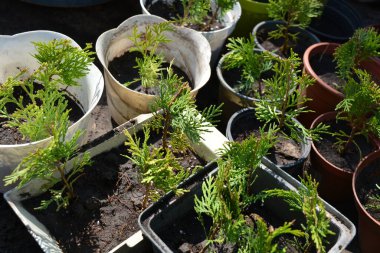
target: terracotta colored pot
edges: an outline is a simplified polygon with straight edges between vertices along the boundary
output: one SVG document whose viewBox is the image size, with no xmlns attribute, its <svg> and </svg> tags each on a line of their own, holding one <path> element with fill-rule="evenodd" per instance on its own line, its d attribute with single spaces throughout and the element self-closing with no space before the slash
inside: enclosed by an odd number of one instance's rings
<svg viewBox="0 0 380 253">
<path fill-rule="evenodd" d="M 320 78 L 310 64 L 310 60 L 314 55 L 321 54 L 325 54 L 332 55 L 339 44 L 335 43 L 321 42 L 323 43 L 318 43 L 311 46 L 306 50 L 303 57 L 304 71 L 315 79 L 315 83 L 307 88 L 304 92 L 304 95 L 312 100 L 307 102 L 305 105 L 314 112 L 302 114 L 298 119 L 306 126 L 310 126 L 310 125 L 314 119 L 323 113 L 327 112 L 334 111 L 337 104 L 344 98 L 343 94 L 330 86 Z M 380 60 L 377 58 L 373 58 L 369 60 L 361 63 L 360 67 L 372 74 L 372 75 L 378 84 L 380 80 Z"/>
<path fill-rule="evenodd" d="M 356 184 L 357 180 L 364 171 L 369 171 L 372 167 L 372 171 L 370 171 L 372 179 L 377 178 L 375 179 L 380 179 L 380 149 L 365 158 L 358 166 L 353 176 L 352 184 L 352 188 L 354 195 L 356 207 L 359 215 L 358 229 L 361 252 L 366 253 L 372 253 L 379 252 L 380 232 L 380 221 L 371 216 L 363 206 L 359 199 L 359 189 Z"/>
</svg>

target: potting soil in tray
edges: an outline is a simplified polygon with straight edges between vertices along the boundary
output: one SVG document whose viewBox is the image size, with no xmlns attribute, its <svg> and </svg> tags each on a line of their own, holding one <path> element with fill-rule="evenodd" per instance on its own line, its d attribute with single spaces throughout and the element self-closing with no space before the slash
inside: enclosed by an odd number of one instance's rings
<svg viewBox="0 0 380 253">
<path fill-rule="evenodd" d="M 133 81 L 136 79 L 140 78 L 138 68 L 136 68 L 136 59 L 139 58 L 141 59 L 142 57 L 141 53 L 137 52 L 125 52 L 124 54 L 111 60 L 109 64 L 108 68 L 112 75 L 122 84 Z M 155 87 L 147 88 L 143 88 L 140 81 L 136 81 L 128 86 L 128 88 L 135 90 L 139 92 L 154 95 L 158 95 L 159 90 Z M 183 77 L 182 81 L 188 83 L 191 88 L 193 88 L 193 84 L 185 72 L 180 69 L 174 65 L 171 65 L 174 75 L 175 74 L 179 77 Z M 166 77 L 167 73 L 166 68 L 170 66 L 169 63 L 164 62 L 161 67 L 162 68 L 162 72 Z"/>
<path fill-rule="evenodd" d="M 336 67 L 336 63 L 334 62 L 334 58 L 332 55 L 326 54 L 315 54 L 317 55 L 313 55 L 310 59 L 310 63 L 312 68 L 319 77 L 326 83 L 333 88 L 341 92 L 343 92 L 343 88 L 345 84 L 345 81 L 338 77 L 336 73 L 337 69 Z"/>
<path fill-rule="evenodd" d="M 358 197 L 361 203 L 369 214 L 378 221 L 380 221 L 380 209 L 374 206 L 380 206 L 380 189 L 376 186 L 380 186 L 380 164 L 377 160 L 377 162 L 373 162 L 367 166 L 365 170 L 362 170 L 356 180 L 356 190 L 358 194 Z"/>
<path fill-rule="evenodd" d="M 269 153 L 267 156 L 272 162 L 278 165 L 284 165 L 293 163 L 297 161 L 301 156 L 301 145 L 295 141 L 286 137 L 280 133 L 276 139 L 276 143 L 274 149 L 270 149 Z M 247 116 L 238 121 L 231 130 L 234 140 L 240 142 L 247 138 L 253 134 L 257 136 L 261 135 L 260 134 L 259 129 L 260 124 L 256 118 L 250 117 L 248 120 Z"/>
<path fill-rule="evenodd" d="M 67 209 L 63 209 L 58 212 L 55 211 L 56 207 L 53 203 L 48 209 L 41 211 L 36 211 L 32 208 L 39 206 L 41 200 L 48 199 L 48 194 L 44 194 L 38 197 L 22 201 L 29 212 L 36 216 L 39 221 L 44 224 L 59 243 L 64 252 L 107 252 L 126 239 L 138 230 L 137 218 L 142 210 L 142 202 L 145 190 L 142 184 L 139 183 L 140 177 L 137 167 L 129 160 L 121 155 L 128 152 L 126 146 L 122 145 L 107 152 L 101 154 L 92 159 L 94 164 L 84 169 L 84 175 L 73 185 L 78 197 Z M 196 165 L 202 164 L 198 157 L 189 152 L 184 154 L 180 161 L 185 168 L 194 169 Z M 159 145 L 158 137 L 154 137 L 155 145 Z"/>
<path fill-rule="evenodd" d="M 331 163 L 340 168 L 349 172 L 354 172 L 355 169 L 360 160 L 359 152 L 357 148 L 354 144 L 349 145 L 348 148 L 344 154 L 341 154 L 334 145 L 337 139 L 333 136 L 326 134 L 321 134 L 321 141 L 314 143 L 317 149 L 325 159 L 327 159 Z M 368 142 L 364 136 L 356 136 L 354 139 L 359 146 L 362 153 L 362 158 L 377 148 L 374 145 Z M 346 122 L 339 121 L 338 124 L 335 120 L 331 120 L 323 123 L 330 125 L 330 132 L 336 132 L 341 130 L 346 133 L 350 133 L 351 129 Z"/>
<path fill-rule="evenodd" d="M 164 18 L 168 20 L 178 20 L 178 17 L 184 17 L 184 11 L 182 3 L 180 0 L 168 1 L 160 1 L 146 0 L 145 6 L 149 13 Z M 217 21 L 213 23 L 206 30 L 202 30 L 200 26 L 196 24 L 183 24 L 187 27 L 199 31 L 212 31 L 224 28 L 224 25 Z M 206 18 L 205 23 L 212 19 L 212 13 L 209 13 L 208 17 Z"/>
<path fill-rule="evenodd" d="M 21 144 L 31 142 L 28 138 L 23 139 L 22 135 L 16 128 L 5 126 L 8 121 L 4 118 L 0 118 L 0 145 L 6 145 Z M 72 124 L 79 120 L 84 114 L 80 107 L 70 96 L 65 94 L 64 96 L 68 103 L 67 107 L 70 111 L 69 116 L 70 123 Z M 29 97 L 21 87 L 15 87 L 13 93 L 15 97 L 23 96 L 24 98 L 23 102 L 24 106 L 31 103 Z M 13 113 L 16 109 L 14 104 L 7 103 L 5 107 L 8 113 Z M 42 85 L 35 83 L 35 91 L 42 89 Z"/>
</svg>

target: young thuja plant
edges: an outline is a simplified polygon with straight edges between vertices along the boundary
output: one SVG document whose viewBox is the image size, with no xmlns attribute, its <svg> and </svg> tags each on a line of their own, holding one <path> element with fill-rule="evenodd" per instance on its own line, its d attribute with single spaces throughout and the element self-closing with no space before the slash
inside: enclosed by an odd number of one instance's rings
<svg viewBox="0 0 380 253">
<path fill-rule="evenodd" d="M 268 9 L 268 15 L 271 19 L 275 20 L 279 20 L 285 23 L 277 25 L 277 29 L 269 33 L 269 37 L 275 39 L 284 39 L 280 48 L 280 52 L 284 55 L 289 55 L 289 50 L 297 40 L 298 33 L 291 32 L 291 28 L 298 27 L 304 29 L 309 26 L 313 18 L 318 17 L 322 12 L 323 3 L 319 0 L 310 0 L 306 1 L 302 0 L 269 0 Z"/>
<path fill-rule="evenodd" d="M 363 70 L 354 69 L 355 77 L 356 78 L 349 76 L 346 84 L 344 88 L 344 98 L 336 107 L 337 114 L 336 119 L 346 121 L 351 125 L 351 131 L 347 133 L 343 131 L 332 133 L 337 139 L 335 143 L 336 148 L 342 153 L 346 152 L 350 144 L 354 144 L 357 148 L 361 158 L 362 156 L 360 148 L 355 141 L 355 137 L 359 135 L 369 136 L 367 134 L 373 134 L 376 136 L 380 136 L 380 88 L 371 78 L 370 74 Z"/>
<path fill-rule="evenodd" d="M 49 191 L 51 195 L 50 199 L 41 201 L 41 205 L 35 209 L 46 209 L 50 204 L 55 203 L 58 211 L 62 208 L 67 208 L 71 201 L 75 199 L 76 195 L 74 189 L 74 184 L 83 174 L 84 167 L 90 164 L 90 154 L 86 152 L 77 156 L 78 147 L 77 142 L 82 133 L 78 131 L 74 135 L 70 140 L 66 141 L 65 139 L 69 125 L 68 112 L 59 115 L 59 120 L 54 124 L 52 135 L 52 140 L 46 148 L 38 149 L 34 152 L 24 158 L 11 174 L 5 177 L 5 185 L 9 185 L 14 183 L 19 182 L 17 187 L 20 188 L 29 182 L 34 179 L 40 179 L 45 181 L 41 189 L 44 191 Z M 62 183 L 62 187 L 56 190 L 50 188 L 60 182 Z M 72 169 L 68 172 L 66 170 L 67 164 L 71 160 Z"/>
<path fill-rule="evenodd" d="M 127 38 L 134 44 L 129 50 L 129 52 L 139 52 L 142 56 L 142 58 L 136 58 L 136 64 L 135 68 L 137 68 L 139 73 L 139 78 L 136 78 L 132 81 L 125 84 L 127 86 L 140 81 L 143 88 L 149 88 L 158 86 L 159 79 L 161 78 L 163 68 L 161 67 L 164 62 L 164 56 L 156 51 L 161 44 L 169 43 L 172 41 L 166 37 L 164 33 L 169 31 L 173 31 L 173 25 L 168 22 L 160 22 L 162 23 L 157 23 L 146 26 L 144 31 L 139 31 L 136 25 L 133 29 L 132 35 Z"/>
<path fill-rule="evenodd" d="M 5 122 L 5 126 L 17 128 L 25 139 L 32 141 L 40 140 L 51 135 L 54 127 L 58 119 L 67 109 L 67 99 L 63 96 L 67 92 L 67 86 L 78 86 L 78 79 L 86 75 L 89 70 L 89 66 L 93 60 L 92 55 L 94 53 L 89 51 L 92 46 L 88 45 L 83 49 L 72 46 L 70 40 L 53 40 L 49 42 L 42 42 L 34 43 L 37 52 L 33 56 L 41 65 L 29 75 L 27 75 L 28 69 L 22 69 L 19 74 L 13 77 L 8 77 L 6 81 L 0 86 L 0 116 Z"/>
<path fill-rule="evenodd" d="M 380 34 L 373 28 L 358 28 L 348 42 L 341 45 L 335 50 L 334 55 L 334 59 L 337 64 L 337 73 L 339 77 L 345 80 L 354 73 L 354 69 L 358 67 L 361 62 L 366 60 L 372 57 L 376 57 L 380 56 Z"/>
<path fill-rule="evenodd" d="M 159 80 L 159 88 L 160 94 L 152 105 L 153 117 L 152 121 L 144 129 L 144 141 L 141 142 L 136 136 L 132 136 L 126 131 L 127 139 L 126 145 L 130 148 L 131 155 L 127 155 L 138 167 L 141 173 L 141 181 L 145 187 L 145 192 L 142 207 L 145 208 L 149 199 L 156 199 L 163 193 L 173 189 L 178 195 L 184 191 L 176 188 L 178 184 L 190 175 L 191 171 L 181 166 L 174 154 L 178 151 L 182 151 L 190 148 L 190 142 L 197 143 L 202 139 L 201 134 L 207 131 L 207 127 L 212 126 L 212 122 L 215 122 L 214 118 L 220 114 L 220 107 L 211 106 L 200 113 L 197 111 L 194 99 L 190 94 L 190 90 L 187 84 L 182 82 L 180 78 L 172 72 L 171 68 L 168 68 L 166 77 Z M 162 133 L 162 147 L 156 147 L 148 144 L 150 133 L 149 127 Z"/>
<path fill-rule="evenodd" d="M 192 24 L 199 25 L 201 31 L 206 31 L 210 29 L 212 24 L 213 24 L 217 21 L 221 22 L 220 18 L 228 11 L 232 9 L 234 5 L 239 1 L 236 0 L 181 0 L 183 7 L 184 12 L 182 17 L 178 17 L 178 22 L 182 25 L 187 25 Z M 211 17 L 208 16 L 211 15 Z"/>
<path fill-rule="evenodd" d="M 263 73 L 271 69 L 272 67 L 272 60 L 265 56 L 265 53 L 257 52 L 254 51 L 255 44 L 253 34 L 248 38 L 230 38 L 229 42 L 226 46 L 230 53 L 226 55 L 223 64 L 223 68 L 228 70 L 233 69 L 240 69 L 242 73 L 237 92 L 241 92 L 245 94 L 252 94 L 252 96 L 258 98 L 262 98 L 264 94 L 263 84 L 261 78 Z"/>
<path fill-rule="evenodd" d="M 320 124 L 313 129 L 308 129 L 298 122 L 292 120 L 301 114 L 310 111 L 303 105 L 307 101 L 307 97 L 301 95 L 303 89 L 314 83 L 312 78 L 304 73 L 300 74 L 300 58 L 291 50 L 288 58 L 280 58 L 272 56 L 274 64 L 272 69 L 274 74 L 271 78 L 263 80 L 266 88 L 265 99 L 260 100 L 255 103 L 256 108 L 255 109 L 258 120 L 266 124 L 276 124 L 278 128 L 282 131 L 285 136 L 288 136 L 297 141 L 302 141 L 299 136 L 304 136 L 309 138 L 318 139 L 320 133 L 327 131 L 327 125 Z M 283 131 L 287 128 L 290 132 Z"/>
<path fill-rule="evenodd" d="M 380 194 L 372 194 L 368 199 L 368 201 L 366 205 L 365 206 L 366 209 L 372 212 L 380 212 Z M 377 184 L 375 185 L 378 191 L 380 191 L 380 185 Z"/>
<path fill-rule="evenodd" d="M 240 143 L 228 143 L 222 159 L 218 161 L 218 172 L 216 176 L 207 178 L 202 185 L 202 195 L 199 199 L 196 195 L 194 202 L 194 208 L 198 215 L 198 218 L 203 225 L 207 236 L 207 243 L 201 252 L 205 252 L 209 247 L 227 244 L 232 244 L 237 248 L 237 252 L 279 252 L 278 246 L 275 242 L 276 238 L 287 233 L 296 236 L 302 236 L 302 231 L 291 229 L 291 223 L 287 222 L 282 226 L 275 229 L 269 229 L 261 217 L 253 213 L 246 215 L 248 206 L 252 203 L 254 197 L 252 193 L 252 189 L 256 176 L 256 170 L 260 163 L 262 158 L 274 144 L 275 138 L 275 130 L 271 129 L 265 133 L 262 130 L 260 139 L 252 136 Z M 208 232 L 205 226 L 204 216 L 209 216 L 212 220 L 212 224 Z"/>
<path fill-rule="evenodd" d="M 301 227 L 304 232 L 305 242 L 294 241 L 296 246 L 303 252 L 312 252 L 316 251 L 322 253 L 326 252 L 325 248 L 326 244 L 325 240 L 327 236 L 336 234 L 330 230 L 330 219 L 327 217 L 325 208 L 323 202 L 318 196 L 317 188 L 318 184 L 310 175 L 306 175 L 306 179 L 301 179 L 302 186 L 296 191 L 280 189 L 275 189 L 265 190 L 255 197 L 258 200 L 263 200 L 274 197 L 282 199 L 288 203 L 292 211 L 297 211 L 302 212 L 305 218 L 305 224 L 301 224 Z"/>
</svg>

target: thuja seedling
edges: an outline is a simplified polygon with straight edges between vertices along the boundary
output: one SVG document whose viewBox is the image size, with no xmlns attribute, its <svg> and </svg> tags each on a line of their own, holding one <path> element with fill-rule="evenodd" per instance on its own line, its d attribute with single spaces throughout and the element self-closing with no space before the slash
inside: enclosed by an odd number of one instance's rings
<svg viewBox="0 0 380 253">
<path fill-rule="evenodd" d="M 306 179 L 301 179 L 302 186 L 298 190 L 298 192 L 290 190 L 278 189 L 265 190 L 255 197 L 262 200 L 269 198 L 276 197 L 282 199 L 287 202 L 292 210 L 302 212 L 305 218 L 305 223 L 300 225 L 304 233 L 305 243 L 295 242 L 299 249 L 303 252 L 313 252 L 313 248 L 322 253 L 326 252 L 325 245 L 326 247 L 326 236 L 336 234 L 330 230 L 329 219 L 326 214 L 326 210 L 322 201 L 318 196 L 317 188 L 319 184 L 310 176 L 306 174 Z"/>
<path fill-rule="evenodd" d="M 340 78 L 346 79 L 354 73 L 354 69 L 358 67 L 361 62 L 366 60 L 372 57 L 376 57 L 380 56 L 380 34 L 373 28 L 358 28 L 348 42 L 341 45 L 335 50 L 334 55 L 335 60 L 337 64 L 337 72 Z"/>
<path fill-rule="evenodd" d="M 297 117 L 301 114 L 309 111 L 305 105 L 303 104 L 309 99 L 301 95 L 302 91 L 308 86 L 313 84 L 313 79 L 309 76 L 303 73 L 301 75 L 299 68 L 301 63 L 299 57 L 291 50 L 288 58 L 281 58 L 272 56 L 272 60 L 274 63 L 272 69 L 274 73 L 271 78 L 265 79 L 264 82 L 266 89 L 265 99 L 261 99 L 255 103 L 255 109 L 258 120 L 267 125 L 270 124 L 275 124 L 285 135 L 290 137 L 295 140 L 301 141 L 299 132 L 304 136 L 311 138 L 315 140 L 319 138 L 319 134 L 326 132 L 328 127 L 326 125 L 320 124 L 313 129 L 307 129 L 301 124 L 292 119 Z M 290 130 L 290 134 L 285 131 L 285 128 Z"/>
<path fill-rule="evenodd" d="M 177 21 L 182 25 L 186 25 L 191 24 L 199 25 L 201 31 L 206 31 L 210 29 L 211 25 L 217 21 L 221 21 L 221 17 L 228 11 L 232 9 L 234 5 L 239 1 L 235 0 L 181 0 L 183 7 L 184 12 L 182 17 L 178 17 Z M 211 18 L 209 16 L 211 12 Z"/>
<path fill-rule="evenodd" d="M 274 240 L 281 235 L 290 234 L 296 236 L 303 236 L 302 231 L 291 229 L 291 222 L 287 222 L 282 226 L 270 230 L 261 217 L 255 214 L 247 215 L 243 213 L 253 200 L 252 190 L 256 176 L 255 172 L 259 165 L 262 158 L 274 144 L 275 138 L 275 129 L 265 132 L 261 130 L 261 137 L 259 138 L 252 136 L 240 143 L 230 143 L 226 146 L 226 150 L 222 159 L 218 161 L 218 172 L 216 176 L 207 178 L 202 185 L 202 195 L 199 199 L 196 195 L 194 202 L 194 208 L 198 215 L 198 218 L 205 228 L 204 215 L 209 216 L 212 220 L 212 224 L 209 230 L 205 230 L 207 237 L 207 243 L 201 252 L 204 252 L 212 246 L 226 244 L 231 244 L 235 246 L 239 252 L 275 252 L 278 246 Z"/>
<path fill-rule="evenodd" d="M 283 40 L 280 50 L 283 55 L 288 55 L 290 49 L 297 40 L 298 33 L 293 33 L 289 30 L 295 27 L 304 28 L 308 27 L 312 19 L 321 15 L 323 6 L 322 1 L 318 0 L 310 0 L 306 1 L 302 0 L 269 0 L 268 9 L 268 16 L 274 20 L 279 20 L 284 21 L 284 24 L 277 25 L 277 29 L 269 33 L 270 38 Z"/>
<path fill-rule="evenodd" d="M 47 42 L 37 42 L 33 43 L 36 49 L 36 53 L 32 56 L 40 63 L 40 67 L 30 75 L 26 77 L 27 69 L 21 70 L 19 74 L 13 77 L 9 77 L 0 87 L 0 118 L 6 119 L 5 125 L 13 127 L 19 130 L 24 138 L 34 141 L 42 139 L 51 135 L 57 120 L 67 110 L 67 101 L 64 95 L 65 91 L 68 86 L 78 86 L 78 79 L 86 75 L 89 70 L 89 66 L 93 60 L 92 55 L 94 53 L 89 51 L 92 46 L 88 45 L 83 49 L 72 46 L 70 40 L 54 40 Z M 22 90 L 26 96 L 19 96 L 14 93 L 16 89 Z M 42 89 L 36 89 L 36 84 L 40 85 Z M 8 112 L 7 108 L 15 108 Z M 64 86 L 63 90 L 59 89 Z"/>
<path fill-rule="evenodd" d="M 50 204 L 55 203 L 58 211 L 62 208 L 67 208 L 70 203 L 76 196 L 74 189 L 74 184 L 83 174 L 84 167 L 90 164 L 90 154 L 86 152 L 76 157 L 78 147 L 77 142 L 81 134 L 78 130 L 71 139 L 67 141 L 65 139 L 69 125 L 68 114 L 67 111 L 57 117 L 60 120 L 55 123 L 52 134 L 52 140 L 46 148 L 38 149 L 24 158 L 11 174 L 5 177 L 5 185 L 9 185 L 18 182 L 17 188 L 20 188 L 29 182 L 34 179 L 40 179 L 45 181 L 41 188 L 44 191 L 49 191 L 51 195 L 50 199 L 41 201 L 41 205 L 35 209 L 46 209 Z M 66 166 L 71 159 L 72 161 L 72 169 L 66 174 Z M 56 190 L 50 188 L 62 181 L 62 187 Z M 58 172 L 59 176 L 54 175 Z"/>
<path fill-rule="evenodd" d="M 242 74 L 237 91 L 246 94 L 253 94 L 257 98 L 262 98 L 264 94 L 263 84 L 261 78 L 263 73 L 271 69 L 272 67 L 272 61 L 267 57 L 265 53 L 254 52 L 253 48 L 255 47 L 254 37 L 250 35 L 249 39 L 243 38 L 229 38 L 229 42 L 226 46 L 230 53 L 226 55 L 223 64 L 223 68 L 228 70 L 233 69 L 240 69 L 242 72 Z M 257 83 L 257 87 L 253 84 Z"/>
<path fill-rule="evenodd" d="M 164 32 L 173 31 L 173 26 L 168 22 L 162 22 L 160 23 L 150 24 L 146 26 L 144 31 L 140 32 L 136 25 L 133 29 L 132 35 L 127 38 L 134 44 L 129 50 L 129 52 L 139 52 L 142 56 L 142 58 L 136 58 L 136 64 L 135 68 L 137 68 L 139 73 L 139 78 L 137 78 L 132 81 L 125 84 L 127 87 L 133 83 L 140 81 L 143 88 L 149 88 L 158 86 L 159 79 L 161 78 L 163 68 L 162 67 L 164 60 L 164 56 L 156 51 L 161 44 L 170 43 L 171 41 L 165 36 Z"/>
<path fill-rule="evenodd" d="M 190 89 L 187 83 L 183 83 L 181 79 L 173 73 L 169 66 L 166 77 L 159 80 L 159 95 L 151 106 L 153 112 L 153 118 L 149 125 L 143 127 L 144 139 L 142 142 L 136 135 L 133 136 L 126 132 L 127 140 L 125 144 L 129 147 L 130 155 L 125 155 L 137 165 L 140 171 L 145 191 L 142 207 L 145 208 L 149 199 L 156 199 L 165 192 L 172 190 L 179 194 L 184 191 L 176 188 L 179 183 L 189 176 L 190 171 L 185 168 L 182 168 L 174 154 L 178 151 L 190 148 L 190 142 L 197 143 L 202 139 L 201 135 L 210 126 L 215 122 L 214 118 L 220 114 L 220 107 L 211 106 L 200 113 L 197 111 L 194 99 L 190 94 Z M 157 131 L 161 131 L 162 135 L 162 147 L 155 147 L 148 144 L 150 133 L 150 128 Z"/>
<path fill-rule="evenodd" d="M 365 204 L 365 208 L 371 211 L 372 212 L 380 212 L 380 194 L 376 194 L 372 195 L 368 198 L 369 202 L 368 201 L 366 205 Z M 380 189 L 380 185 L 376 184 L 376 187 L 379 191 Z"/>
<path fill-rule="evenodd" d="M 371 78 L 370 74 L 363 70 L 355 69 L 352 71 L 354 71 L 356 78 L 349 76 L 346 84 L 344 88 L 344 98 L 336 107 L 337 114 L 336 118 L 339 120 L 347 121 L 351 127 L 350 134 L 343 131 L 332 133 L 337 139 L 335 145 L 340 152 L 342 153 L 346 152 L 349 145 L 354 144 L 357 148 L 362 158 L 361 150 L 355 141 L 355 137 L 359 135 L 369 136 L 367 134 L 373 134 L 380 137 L 380 88 Z"/>
</svg>

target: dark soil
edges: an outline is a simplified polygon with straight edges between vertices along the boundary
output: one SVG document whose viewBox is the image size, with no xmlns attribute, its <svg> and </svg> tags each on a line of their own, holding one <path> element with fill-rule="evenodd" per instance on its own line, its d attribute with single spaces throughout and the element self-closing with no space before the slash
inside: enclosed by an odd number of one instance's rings
<svg viewBox="0 0 380 253">
<path fill-rule="evenodd" d="M 345 81 L 338 77 L 336 73 L 337 69 L 337 66 L 332 55 L 328 54 L 316 54 L 311 57 L 310 62 L 312 68 L 317 75 L 325 82 L 330 86 L 335 89 L 341 92 L 343 92 L 343 88 L 345 84 Z"/>
<path fill-rule="evenodd" d="M 140 78 L 139 73 L 137 68 L 135 68 L 136 64 L 136 58 L 142 58 L 141 53 L 137 52 L 126 52 L 121 56 L 113 59 L 109 64 L 108 68 L 111 73 L 119 82 L 123 84 L 134 80 Z M 141 83 L 142 82 L 138 81 L 128 86 L 128 88 L 135 90 L 142 93 L 154 95 L 158 95 L 159 90 L 155 87 L 150 88 L 146 88 L 142 87 Z M 173 73 L 178 75 L 178 76 L 183 78 L 183 82 L 187 82 L 192 89 L 193 85 L 191 81 L 184 71 L 172 64 Z M 170 63 L 165 63 L 161 66 L 163 69 L 163 73 L 166 77 L 167 73 L 166 68 L 170 66 Z"/>
<path fill-rule="evenodd" d="M 270 152 L 267 156 L 272 162 L 278 165 L 282 165 L 291 164 L 297 161 L 301 156 L 301 145 L 292 139 L 286 138 L 283 134 L 279 133 L 277 139 L 277 141 L 274 148 L 269 151 Z M 245 115 L 236 122 L 231 130 L 234 140 L 240 142 L 247 138 L 253 134 L 258 136 L 260 135 L 259 130 L 260 125 L 263 125 L 252 115 Z"/>
<path fill-rule="evenodd" d="M 56 212 L 54 204 L 44 211 L 34 211 L 33 208 L 39 205 L 40 201 L 49 198 L 48 194 L 44 194 L 39 197 L 30 199 L 23 202 L 28 211 L 32 213 L 43 223 L 57 240 L 64 252 L 107 252 L 116 246 L 134 233 L 139 229 L 137 224 L 138 216 L 142 210 L 142 204 L 145 188 L 139 183 L 140 177 L 137 167 L 133 165 L 131 161 L 121 155 L 127 153 L 127 148 L 123 145 L 108 152 L 96 156 L 93 160 L 93 165 L 85 169 L 85 174 L 75 183 L 75 187 L 78 197 L 67 209 Z M 186 168 L 193 170 L 196 166 L 202 163 L 198 158 L 191 153 L 181 154 L 181 164 Z M 155 137 L 155 145 L 160 145 L 160 141 Z"/>
<path fill-rule="evenodd" d="M 281 39 L 273 39 L 269 38 L 269 32 L 270 32 L 275 28 L 263 28 L 259 30 L 258 29 L 256 36 L 258 40 L 262 47 L 263 47 L 267 50 L 272 52 L 281 57 L 285 58 L 289 56 L 290 52 L 286 52 L 284 53 L 280 51 L 281 47 L 282 46 L 284 41 L 281 37 Z M 303 55 L 307 48 L 314 43 L 314 41 L 310 41 L 309 37 L 305 36 L 307 35 L 302 35 L 302 33 L 299 33 L 299 37 L 297 41 L 294 41 L 290 40 L 290 46 L 296 54 L 297 53 L 301 59 Z"/>
<path fill-rule="evenodd" d="M 360 202 L 371 215 L 372 217 L 379 221 L 380 221 L 380 189 L 376 186 L 380 186 L 380 162 L 377 160 L 365 168 L 359 175 L 356 182 L 356 189 Z M 379 208 L 375 208 L 376 205 Z"/>
<path fill-rule="evenodd" d="M 162 17 L 169 20 L 175 20 L 179 17 L 183 17 L 184 13 L 183 6 L 180 0 L 174 0 L 171 5 L 168 1 L 156 1 L 154 4 L 152 0 L 147 0 L 145 6 L 149 13 Z M 223 24 L 217 22 L 211 23 L 209 27 L 203 28 L 199 25 L 190 23 L 184 25 L 187 27 L 199 31 L 212 31 L 224 28 Z M 205 23 L 209 22 L 212 17 L 212 13 L 209 13 L 209 15 L 204 22 Z"/>
<path fill-rule="evenodd" d="M 21 144 L 30 142 L 30 139 L 26 138 L 24 139 L 21 133 L 15 128 L 6 126 L 7 120 L 3 118 L 0 118 L 0 145 L 4 145 Z M 81 108 L 73 98 L 65 93 L 64 97 L 68 102 L 67 108 L 70 109 L 69 116 L 70 123 L 72 124 L 79 120 L 84 114 L 83 110 Z M 15 98 L 22 96 L 24 97 L 23 104 L 25 106 L 30 103 L 32 103 L 25 91 L 20 87 L 15 87 L 13 94 Z M 7 103 L 5 107 L 8 113 L 13 113 L 17 109 L 14 104 Z M 42 89 L 42 85 L 35 83 L 35 91 Z"/>
<path fill-rule="evenodd" d="M 336 141 L 336 137 L 327 134 L 323 134 L 320 142 L 315 142 L 316 147 L 323 157 L 336 166 L 346 171 L 353 172 L 360 160 L 360 155 L 358 150 L 354 144 L 349 145 L 347 151 L 343 155 L 338 151 L 334 145 Z M 362 157 L 367 155 L 376 149 L 374 145 L 368 142 L 364 136 L 357 136 L 354 140 L 359 146 L 362 153 Z M 351 130 L 351 129 L 346 122 L 339 121 L 338 123 L 334 120 L 329 121 L 324 123 L 330 126 L 330 132 L 333 133 L 339 131 L 343 131 L 348 134 Z"/>
<path fill-rule="evenodd" d="M 17 216 L 13 214 L 13 211 L 3 198 L 3 195 L 1 195 L 0 200 L 0 229 L 1 233 L 0 240 L 0 252 L 5 253 L 21 253 L 25 252 L 32 253 L 38 253 L 42 251 L 33 238 L 27 231 L 25 227 Z"/>
</svg>

